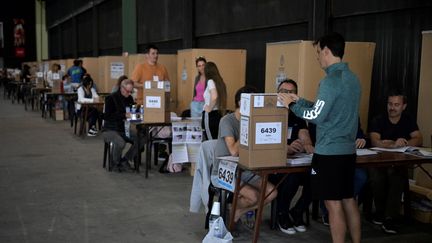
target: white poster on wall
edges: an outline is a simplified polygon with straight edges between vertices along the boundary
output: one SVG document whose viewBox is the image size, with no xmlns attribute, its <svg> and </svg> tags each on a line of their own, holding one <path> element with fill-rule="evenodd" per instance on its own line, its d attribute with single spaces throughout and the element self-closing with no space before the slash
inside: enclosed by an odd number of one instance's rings
<svg viewBox="0 0 432 243">
<path fill-rule="evenodd" d="M 111 72 L 111 79 L 117 79 L 121 76 L 124 75 L 124 63 L 120 62 L 113 62 L 112 61 L 110 70 Z"/>
</svg>

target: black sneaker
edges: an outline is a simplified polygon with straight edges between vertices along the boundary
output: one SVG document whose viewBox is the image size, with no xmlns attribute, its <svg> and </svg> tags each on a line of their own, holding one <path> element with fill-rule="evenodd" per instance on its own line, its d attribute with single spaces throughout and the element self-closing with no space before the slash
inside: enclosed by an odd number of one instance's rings
<svg viewBox="0 0 432 243">
<path fill-rule="evenodd" d="M 279 215 L 278 218 L 278 226 L 280 230 L 284 233 L 291 235 L 295 234 L 296 232 L 296 231 L 290 218 L 289 215 Z"/>
<path fill-rule="evenodd" d="M 396 234 L 398 233 L 393 221 L 391 218 L 387 218 L 389 219 L 386 219 L 383 223 L 381 227 L 384 232 L 388 234 Z"/>
<path fill-rule="evenodd" d="M 290 214 L 293 220 L 293 225 L 296 231 L 301 232 L 305 232 L 306 230 L 305 224 L 303 220 L 303 216 L 301 212 L 300 213 L 295 211 L 291 211 Z"/>
</svg>

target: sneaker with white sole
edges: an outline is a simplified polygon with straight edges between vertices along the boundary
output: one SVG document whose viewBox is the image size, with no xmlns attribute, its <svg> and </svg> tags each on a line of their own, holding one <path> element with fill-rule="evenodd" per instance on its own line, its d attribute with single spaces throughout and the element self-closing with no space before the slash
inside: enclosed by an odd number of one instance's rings
<svg viewBox="0 0 432 243">
<path fill-rule="evenodd" d="M 97 132 L 96 132 L 91 129 L 90 128 L 87 134 L 87 136 L 92 136 L 93 137 L 97 135 Z"/>
<path fill-rule="evenodd" d="M 291 211 L 290 214 L 293 220 L 293 227 L 294 227 L 296 231 L 301 232 L 305 232 L 306 230 L 305 224 L 303 220 L 302 213 L 299 213 Z"/>
<path fill-rule="evenodd" d="M 278 226 L 280 230 L 284 233 L 291 235 L 295 234 L 296 232 L 291 221 L 291 220 L 288 215 L 279 215 L 278 218 Z"/>
<path fill-rule="evenodd" d="M 387 218 L 382 224 L 381 227 L 384 232 L 388 234 L 397 234 L 398 232 L 396 228 L 392 219 L 391 218 Z"/>
</svg>

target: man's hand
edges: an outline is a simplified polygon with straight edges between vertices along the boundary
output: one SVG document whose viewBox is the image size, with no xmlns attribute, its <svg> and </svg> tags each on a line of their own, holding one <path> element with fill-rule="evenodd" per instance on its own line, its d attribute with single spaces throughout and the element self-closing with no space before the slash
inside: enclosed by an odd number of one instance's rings
<svg viewBox="0 0 432 243">
<path fill-rule="evenodd" d="M 299 98 L 298 96 L 294 94 L 282 93 L 278 93 L 278 101 L 282 103 L 285 106 L 283 107 L 289 108 L 289 104 L 293 103 L 291 102 L 296 102 Z"/>
<path fill-rule="evenodd" d="M 356 139 L 356 148 L 360 148 L 358 149 L 364 148 L 366 144 L 366 140 L 364 139 L 358 138 L 360 139 Z"/>
<path fill-rule="evenodd" d="M 304 151 L 304 148 L 302 142 L 298 139 L 294 141 L 289 145 L 288 144 L 287 150 L 288 148 L 288 154 L 290 154 L 299 153 Z"/>
<path fill-rule="evenodd" d="M 398 138 L 395 142 L 395 147 L 403 147 L 408 145 L 408 141 L 406 139 L 402 138 Z"/>
</svg>

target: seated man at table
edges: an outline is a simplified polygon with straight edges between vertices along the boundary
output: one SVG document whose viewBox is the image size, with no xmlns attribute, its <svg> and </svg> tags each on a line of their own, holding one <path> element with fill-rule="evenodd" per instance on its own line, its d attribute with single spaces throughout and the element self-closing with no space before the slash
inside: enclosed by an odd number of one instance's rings
<svg viewBox="0 0 432 243">
<path fill-rule="evenodd" d="M 256 89 L 247 85 L 238 90 L 235 95 L 235 104 L 236 110 L 232 113 L 225 115 L 221 120 L 219 126 L 218 139 L 215 150 L 215 156 L 218 157 L 231 155 L 232 156 L 239 156 L 239 148 L 240 140 L 239 142 L 240 130 L 240 99 L 242 93 L 255 93 Z M 244 171 L 242 174 L 241 180 L 244 185 L 239 192 L 239 196 L 234 221 L 237 222 L 244 213 L 257 208 L 258 204 L 259 188 L 261 184 L 261 178 L 249 171 Z M 276 189 L 265 199 L 264 204 L 270 203 L 277 195 Z M 212 178 L 215 173 L 217 173 L 219 161 L 217 159 L 215 164 L 214 164 L 212 172 Z M 268 195 L 275 187 L 269 182 L 265 191 Z"/>
<path fill-rule="evenodd" d="M 311 201 L 310 196 L 309 173 L 290 173 L 285 179 L 278 188 L 277 205 L 277 223 L 279 228 L 283 233 L 290 234 L 294 234 L 297 232 L 305 232 L 306 230 L 303 220 L 303 214 L 308 208 Z M 288 144 L 287 149 L 288 155 L 293 155 L 297 153 L 313 153 L 314 149 L 305 121 L 299 118 L 293 113 L 289 111 L 288 120 Z M 297 83 L 290 79 L 281 82 L 278 87 L 278 93 L 292 93 L 297 94 Z M 269 178 L 272 183 L 277 184 L 286 175 L 282 174 L 277 174 L 269 176 Z M 302 192 L 294 207 L 290 208 L 291 203 L 298 189 L 303 184 Z"/>
<path fill-rule="evenodd" d="M 92 86 L 93 86 L 93 82 L 92 78 L 90 76 L 83 78 L 82 85 L 78 88 L 77 92 L 78 98 L 78 102 L 84 103 L 88 103 L 95 102 L 99 101 L 99 97 L 96 91 Z M 87 135 L 88 136 L 96 136 L 98 132 L 97 128 L 96 127 L 96 123 L 100 115 L 100 112 L 94 107 L 87 107 L 87 120 L 89 129 Z M 84 115 L 81 111 L 81 104 L 76 104 L 77 115 Z"/>
<path fill-rule="evenodd" d="M 121 81 L 120 87 L 118 91 L 106 97 L 105 100 L 104 123 L 102 135 L 106 143 L 113 142 L 114 144 L 113 159 L 113 165 L 117 167 L 119 171 L 129 169 L 129 161 L 133 160 L 137 151 L 136 147 L 137 141 L 136 142 L 137 137 L 135 133 L 129 132 L 129 137 L 128 137 L 125 129 L 130 129 L 125 127 L 125 121 L 130 114 L 126 114 L 126 107 L 130 107 L 135 104 L 135 103 L 131 95 L 133 91 L 133 81 L 128 79 Z M 123 148 L 124 150 L 127 141 L 133 143 L 133 144 L 122 159 Z M 141 147 L 144 147 L 144 141 L 140 141 Z"/>
<path fill-rule="evenodd" d="M 393 91 L 388 95 L 387 104 L 387 114 L 376 117 L 369 126 L 370 137 L 372 146 L 386 148 L 397 148 L 407 146 L 422 146 L 422 136 L 415 120 L 403 112 L 407 106 L 407 97 L 399 91 Z M 394 218 L 399 215 L 400 205 L 404 184 L 407 183 L 407 170 L 406 166 L 397 166 L 399 167 L 381 168 L 373 168 L 369 170 L 369 174 L 373 193 L 376 211 L 372 222 L 377 225 L 381 225 L 383 231 L 390 234 L 396 234 L 397 230 L 394 224 Z"/>
</svg>

